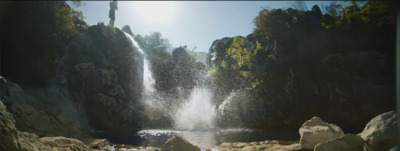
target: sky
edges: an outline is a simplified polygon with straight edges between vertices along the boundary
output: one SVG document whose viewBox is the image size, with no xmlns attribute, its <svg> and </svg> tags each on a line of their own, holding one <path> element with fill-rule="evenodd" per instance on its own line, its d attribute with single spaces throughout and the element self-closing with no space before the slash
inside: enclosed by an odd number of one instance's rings
<svg viewBox="0 0 400 151">
<path fill-rule="evenodd" d="M 226 37 L 241 36 L 246 36 L 252 33 L 255 27 L 254 23 L 254 19 L 263 8 L 271 9 L 278 8 L 288 8 L 293 6 L 297 2 L 293 1 L 118 1 L 118 9 L 116 12 L 115 27 L 121 29 L 124 25 L 129 25 L 134 34 L 148 35 L 152 32 L 160 32 L 164 38 L 167 38 L 172 47 L 177 47 L 186 45 L 189 50 L 208 52 L 213 41 Z M 109 14 L 109 1 L 82 1 L 82 5 L 78 7 L 71 5 L 74 9 L 82 11 L 86 22 L 90 25 L 95 25 L 100 22 L 104 22 L 107 26 L 109 23 L 108 12 Z M 329 1 L 304 1 L 308 10 L 314 5 L 330 5 Z"/>
</svg>

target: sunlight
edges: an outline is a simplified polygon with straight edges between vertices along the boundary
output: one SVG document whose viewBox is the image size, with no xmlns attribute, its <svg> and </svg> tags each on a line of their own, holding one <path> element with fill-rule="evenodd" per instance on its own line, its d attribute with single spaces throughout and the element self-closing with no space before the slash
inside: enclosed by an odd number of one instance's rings
<svg viewBox="0 0 400 151">
<path fill-rule="evenodd" d="M 171 1 L 135 1 L 131 4 L 134 10 L 133 11 L 139 16 L 143 19 L 154 23 L 168 23 L 173 17 L 174 13 L 176 9 L 175 6 L 175 2 Z"/>
</svg>

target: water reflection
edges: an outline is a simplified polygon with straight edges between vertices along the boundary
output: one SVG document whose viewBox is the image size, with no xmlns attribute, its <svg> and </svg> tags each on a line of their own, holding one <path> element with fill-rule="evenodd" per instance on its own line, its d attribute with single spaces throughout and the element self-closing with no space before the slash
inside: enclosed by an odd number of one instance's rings
<svg viewBox="0 0 400 151">
<path fill-rule="evenodd" d="M 299 140 L 299 136 L 297 130 L 292 131 L 284 130 L 262 130 L 240 129 L 224 129 L 209 131 L 182 131 L 162 129 L 151 129 L 149 130 L 142 130 L 137 133 L 115 132 L 95 132 L 96 137 L 101 138 L 106 138 L 111 142 L 115 144 L 128 144 L 137 146 L 150 147 L 157 147 L 161 148 L 167 140 L 173 136 L 177 135 L 183 137 L 191 143 L 203 149 L 209 148 L 220 144 L 224 142 L 249 142 L 271 140 L 283 140 L 292 141 Z"/>
<path fill-rule="evenodd" d="M 208 148 L 219 144 L 216 138 L 217 133 L 212 131 L 202 132 L 198 131 L 198 132 L 189 131 L 185 131 L 179 134 L 181 135 L 178 136 L 181 136 L 193 144 L 203 149 Z"/>
<path fill-rule="evenodd" d="M 298 140 L 299 135 L 292 135 L 298 132 L 288 131 L 284 131 L 276 130 L 272 131 L 244 129 L 224 129 L 226 130 L 202 131 L 187 131 L 165 130 L 143 130 L 138 133 L 138 135 L 141 139 L 141 143 L 135 145 L 145 146 L 160 147 L 171 137 L 177 135 L 183 137 L 191 143 L 203 149 L 208 148 L 219 145 L 224 142 L 245 142 L 262 141 L 275 139 L 282 140 Z"/>
</svg>

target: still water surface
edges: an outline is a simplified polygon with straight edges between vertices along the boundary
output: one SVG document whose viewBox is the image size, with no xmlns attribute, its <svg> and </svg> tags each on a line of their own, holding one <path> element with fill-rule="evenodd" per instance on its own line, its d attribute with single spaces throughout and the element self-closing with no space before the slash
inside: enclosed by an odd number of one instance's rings
<svg viewBox="0 0 400 151">
<path fill-rule="evenodd" d="M 209 148 L 220 144 L 224 142 L 249 142 L 271 140 L 299 140 L 298 131 L 289 131 L 273 130 L 269 131 L 263 130 L 237 129 L 230 129 L 207 131 L 182 131 L 163 129 L 150 129 L 148 130 L 142 130 L 137 133 L 124 133 L 96 132 L 97 137 L 103 138 L 107 138 L 111 142 L 115 144 L 128 144 L 147 147 L 161 147 L 167 140 L 173 136 L 177 135 L 181 136 L 187 140 L 191 143 L 203 149 Z"/>
</svg>

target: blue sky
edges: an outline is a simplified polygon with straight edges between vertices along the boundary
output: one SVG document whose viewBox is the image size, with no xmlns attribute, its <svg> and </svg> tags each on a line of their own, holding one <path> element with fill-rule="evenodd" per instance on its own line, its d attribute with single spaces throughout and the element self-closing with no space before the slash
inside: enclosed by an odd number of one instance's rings
<svg viewBox="0 0 400 151">
<path fill-rule="evenodd" d="M 166 37 L 174 48 L 183 45 L 187 45 L 190 50 L 201 51 L 207 52 L 213 41 L 219 39 L 226 37 L 241 36 L 246 36 L 251 33 L 255 27 L 253 21 L 258 14 L 258 12 L 264 8 L 288 8 L 293 6 L 294 1 L 163 1 L 159 2 L 155 1 L 142 2 L 138 1 L 119 1 L 116 13 L 115 27 L 121 28 L 125 25 L 129 25 L 134 34 L 147 35 L 153 32 L 160 32 L 165 39 Z M 75 9 L 82 11 L 86 18 L 85 20 L 89 25 L 94 25 L 99 22 L 103 22 L 108 25 L 109 21 L 108 15 L 109 9 L 109 1 L 82 1 L 82 6 Z M 307 8 L 311 9 L 313 5 L 330 5 L 329 1 L 305 1 Z"/>
</svg>

